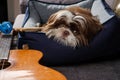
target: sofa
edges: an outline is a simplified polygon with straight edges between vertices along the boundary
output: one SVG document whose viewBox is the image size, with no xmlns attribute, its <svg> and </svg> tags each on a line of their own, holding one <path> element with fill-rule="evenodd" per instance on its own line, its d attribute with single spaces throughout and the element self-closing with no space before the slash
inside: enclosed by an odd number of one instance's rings
<svg viewBox="0 0 120 80">
<path fill-rule="evenodd" d="M 88 0 L 84 1 L 80 0 L 76 0 L 75 3 L 73 0 L 69 1 L 65 0 L 66 1 L 59 1 L 61 0 L 55 1 L 51 1 L 49 0 L 46 4 L 45 0 L 41 1 L 41 0 L 36 1 L 32 0 L 28 2 L 28 8 L 26 8 L 26 12 L 24 16 L 24 14 L 19 15 L 16 19 L 14 25 L 14 27 L 30 27 L 35 26 L 36 23 L 39 22 L 42 24 L 44 24 L 49 16 L 56 11 L 58 11 L 60 7 L 61 8 L 74 5 L 80 6 L 86 8 L 91 8 L 91 11 L 93 15 L 98 15 L 98 16 L 100 19 L 101 24 L 103 24 L 104 28 L 89 44 L 90 47 L 81 47 L 81 46 L 74 49 L 70 47 L 63 46 L 56 42 L 51 39 L 48 39 L 46 35 L 44 33 L 30 32 L 23 32 L 19 33 L 18 44 L 18 48 L 21 49 L 24 44 L 28 44 L 28 45 L 30 49 L 34 49 L 42 51 L 44 56 L 43 57 L 41 61 L 40 59 L 40 63 L 42 63 L 45 65 L 57 65 L 76 64 L 104 57 L 118 55 L 120 50 L 119 49 L 119 38 L 120 40 L 119 33 L 120 24 L 119 19 L 116 15 L 113 10 L 114 8 L 113 6 L 109 6 L 107 3 L 107 2 L 111 5 L 112 5 L 109 0 L 108 1 L 102 0 L 95 0 L 97 1 L 92 0 Z M 116 4 L 113 2 L 112 2 L 112 3 Z M 57 7 L 58 5 L 58 9 Z M 54 7 L 51 7 L 52 6 Z M 97 7 L 99 8 L 96 8 Z M 18 25 L 20 26 L 17 26 Z"/>
<path fill-rule="evenodd" d="M 91 10 L 95 15 L 98 11 L 97 15 L 99 15 L 102 25 L 103 23 L 104 28 L 93 40 L 90 44 L 90 47 L 79 47 L 75 49 L 72 49 L 69 47 L 64 46 L 57 43 L 52 40 L 47 38 L 44 33 L 30 32 L 25 32 L 19 33 L 18 38 L 18 48 L 21 49 L 23 44 L 28 44 L 30 49 L 34 49 L 42 51 L 44 56 L 40 62 L 41 63 L 42 63 L 45 65 L 59 65 L 74 64 L 78 64 L 82 62 L 86 62 L 92 60 L 104 57 L 118 55 L 120 51 L 119 44 L 120 37 L 119 34 L 120 34 L 119 29 L 120 24 L 119 19 L 115 14 L 112 8 L 111 10 L 112 5 L 110 8 L 109 5 L 103 0 L 102 0 L 105 6 L 104 6 L 106 11 L 108 11 L 108 17 L 105 16 L 107 15 L 101 15 L 98 9 L 96 9 L 96 6 L 95 4 L 91 4 L 93 1 L 95 3 L 94 0 L 86 0 L 88 1 L 77 0 L 79 1 L 75 0 L 77 1 L 73 4 L 75 5 L 76 4 L 81 6 L 84 7 L 88 6 L 88 8 L 93 5 L 95 6 L 93 10 L 93 7 Z M 26 10 L 26 15 L 22 14 L 17 17 L 13 26 L 14 27 L 19 24 L 20 25 L 16 27 L 25 27 L 26 25 L 29 26 L 34 26 L 34 22 L 35 22 L 39 21 L 38 15 L 36 18 L 37 13 L 34 13 L 35 11 L 32 4 L 34 0 L 33 0 L 28 4 L 33 7 L 27 8 L 25 8 L 30 10 Z M 48 3 L 48 6 L 52 6 L 53 4 L 58 5 L 58 2 L 63 5 L 62 2 L 63 1 L 59 2 L 59 0 L 51 4 L 49 0 L 46 4 L 44 0 L 42 1 L 38 0 L 40 1 L 37 2 L 33 4 L 36 4 L 39 10 L 40 15 L 42 20 L 40 21 L 44 22 L 46 21 L 49 15 L 50 17 L 50 13 L 46 12 L 47 10 L 46 6 Z M 55 10 L 53 10 L 49 8 L 48 12 L 49 11 L 52 14 Z M 70 3 L 65 4 L 64 6 L 68 6 L 67 5 L 72 3 L 73 5 L 72 0 L 68 2 Z M 100 1 L 98 0 L 97 0 L 96 1 L 97 6 Z M 29 22 L 30 21 L 34 18 L 35 19 L 31 22 Z M 65 0 L 63 3 L 66 3 L 67 0 Z M 29 14 L 30 12 L 32 9 L 31 14 Z M 81 5 L 81 1 L 82 3 L 84 5 Z M 46 10 L 44 9 L 42 8 L 46 8 Z M 44 13 L 43 15 L 42 13 L 43 11 Z M 47 13 L 46 16 L 45 13 L 46 13 Z M 117 27 L 112 27 L 115 26 Z M 57 10 L 59 9 L 55 9 Z M 98 10 L 96 11 L 94 10 Z M 104 12 L 103 10 L 102 12 Z M 103 9 L 104 11 L 104 8 Z M 46 17 L 43 17 L 44 16 Z"/>
<path fill-rule="evenodd" d="M 57 60 L 58 60 L 58 57 L 53 60 L 52 58 L 52 61 L 55 61 L 56 60 L 57 62 L 56 62 L 58 64 L 55 64 L 49 65 L 52 63 L 51 62 L 47 62 L 43 60 L 43 61 L 43 65 L 46 65 L 50 67 L 55 69 L 56 70 L 57 70 L 66 76 L 68 80 L 119 80 L 120 78 L 120 67 L 119 69 L 120 65 L 120 61 L 119 57 L 120 49 L 118 48 L 119 44 L 120 43 L 116 43 L 109 46 L 116 46 L 115 49 L 117 46 L 117 50 L 118 51 L 114 52 L 114 49 L 112 53 L 112 47 L 109 48 L 110 50 L 109 54 L 104 53 L 104 52 L 100 54 L 96 54 L 92 55 L 92 58 L 88 59 L 84 59 L 86 57 L 83 57 L 83 61 L 82 60 L 76 63 L 73 59 L 73 63 L 74 63 L 76 64 L 72 64 L 68 62 L 63 64 Z M 23 26 L 23 25 L 25 18 L 26 14 L 25 16 L 25 13 L 27 2 L 25 2 L 29 0 L 19 0 L 21 1 L 20 6 L 22 6 L 21 9 L 22 11 L 23 9 L 22 14 L 20 14 L 16 17 L 13 27 L 19 27 Z M 115 10 L 115 4 L 114 2 L 115 0 L 106 0 L 106 1 L 113 10 Z M 115 36 L 116 42 L 119 42 L 119 37 L 120 39 L 119 35 L 117 35 Z M 20 36 L 18 36 L 22 34 L 18 34 L 17 37 L 20 38 Z M 55 0 L 55 2 L 59 1 L 60 0 Z M 119 30 L 117 30 L 117 33 L 119 33 Z M 84 54 L 85 56 L 89 54 Z M 105 54 L 106 55 L 101 55 L 101 54 Z M 96 55 L 98 56 L 100 57 L 96 57 Z M 48 65 L 48 63 L 51 63 L 50 64 Z M 51 0 L 48 0 L 49 2 Z M 62 64 L 58 65 L 60 63 Z M 42 1 L 47 1 L 45 0 Z M 65 1 L 67 0 L 62 0 Z M 111 23 L 113 22 L 112 20 Z M 64 63 L 64 58 L 63 61 Z M 47 64 L 44 64 L 45 63 L 47 63 Z M 110 23 L 109 25 L 111 25 Z M 119 0 L 116 0 L 117 1 Z M 115 32 L 116 34 L 116 31 Z M 19 44 L 19 41 L 18 42 Z M 19 48 L 20 50 L 20 47 Z M 57 55 L 57 52 L 56 53 Z M 44 56 L 44 53 L 43 54 Z M 41 65 L 41 62 L 40 63 Z"/>
</svg>

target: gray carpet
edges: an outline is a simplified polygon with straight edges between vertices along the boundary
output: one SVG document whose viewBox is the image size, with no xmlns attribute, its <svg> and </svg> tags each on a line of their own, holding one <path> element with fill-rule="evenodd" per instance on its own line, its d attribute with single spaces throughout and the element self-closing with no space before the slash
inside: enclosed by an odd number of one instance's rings
<svg viewBox="0 0 120 80">
<path fill-rule="evenodd" d="M 120 59 L 115 59 L 117 60 L 110 60 L 98 62 L 88 63 L 82 64 L 80 65 L 76 65 L 70 66 L 71 65 L 67 66 L 63 66 L 51 67 L 56 70 L 57 70 L 67 77 L 68 80 L 120 80 Z"/>
</svg>

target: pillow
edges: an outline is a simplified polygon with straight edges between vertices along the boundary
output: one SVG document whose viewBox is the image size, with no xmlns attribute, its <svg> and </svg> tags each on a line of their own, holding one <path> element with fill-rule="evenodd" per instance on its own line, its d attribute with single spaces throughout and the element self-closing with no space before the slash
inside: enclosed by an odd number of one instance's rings
<svg viewBox="0 0 120 80">
<path fill-rule="evenodd" d="M 113 17 L 115 14 L 109 6 L 107 5 L 106 4 L 104 0 L 95 0 L 93 4 L 91 10 L 91 14 L 92 12 L 93 16 L 98 16 L 99 19 L 102 25 L 104 23 Z M 104 6 L 105 5 L 107 6 Z"/>
<path fill-rule="evenodd" d="M 28 7 L 26 15 L 27 18 L 25 18 L 25 21 L 23 25 L 25 27 L 32 27 L 36 25 L 36 23 L 44 24 L 48 19 L 51 14 L 59 10 L 69 6 L 80 6 L 85 8 L 89 8 L 89 9 L 91 8 L 94 1 L 95 0 L 71 0 L 69 3 L 69 0 L 55 0 L 61 3 L 58 3 L 54 1 L 54 3 L 50 0 L 45 0 L 48 2 L 43 1 L 45 2 L 38 0 L 30 0 L 28 3 Z M 65 3 L 66 2 L 68 3 Z"/>
</svg>

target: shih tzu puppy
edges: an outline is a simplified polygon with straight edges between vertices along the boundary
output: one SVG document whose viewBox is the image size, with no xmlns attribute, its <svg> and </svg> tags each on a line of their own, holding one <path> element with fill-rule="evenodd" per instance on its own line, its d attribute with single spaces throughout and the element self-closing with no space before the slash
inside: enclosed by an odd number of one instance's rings
<svg viewBox="0 0 120 80">
<path fill-rule="evenodd" d="M 64 45 L 69 46 L 75 48 L 77 46 L 88 46 L 89 43 L 94 37 L 102 28 L 102 26 L 99 21 L 96 17 L 92 16 L 91 12 L 89 10 L 74 6 L 70 7 L 69 7 L 62 10 L 60 10 L 57 12 L 51 15 L 46 23 L 47 24 L 45 24 L 37 30 L 41 30 L 40 31 L 45 33 L 48 37 L 48 38 L 52 38 L 58 42 Z"/>
<path fill-rule="evenodd" d="M 58 42 L 64 45 L 73 47 L 75 48 L 77 46 L 88 46 L 89 43 L 94 37 L 102 28 L 102 26 L 99 21 L 96 17 L 92 16 L 91 12 L 89 10 L 78 7 L 74 7 L 76 6 L 72 7 L 69 7 L 63 10 L 61 10 L 51 15 L 47 22 L 43 27 L 42 31 L 45 32 L 48 37 L 51 38 L 51 37 Z"/>
</svg>

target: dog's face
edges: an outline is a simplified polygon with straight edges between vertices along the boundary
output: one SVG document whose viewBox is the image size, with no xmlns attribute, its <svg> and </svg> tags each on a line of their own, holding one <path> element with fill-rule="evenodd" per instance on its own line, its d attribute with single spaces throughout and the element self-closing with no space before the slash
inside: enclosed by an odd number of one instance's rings
<svg viewBox="0 0 120 80">
<path fill-rule="evenodd" d="M 44 27 L 44 31 L 49 38 L 51 38 L 51 37 L 57 41 L 67 46 L 76 47 L 78 45 L 88 45 L 89 40 L 93 37 L 93 34 L 94 36 L 99 29 L 100 31 L 101 26 L 98 21 L 94 19 L 91 15 L 92 14 L 88 15 L 81 13 L 80 13 L 81 8 L 79 11 L 79 12 L 75 12 L 74 14 L 74 10 L 72 13 L 70 10 L 66 9 L 65 10 L 61 10 L 57 12 L 50 16 L 50 19 L 49 17 L 48 21 Z"/>
</svg>

